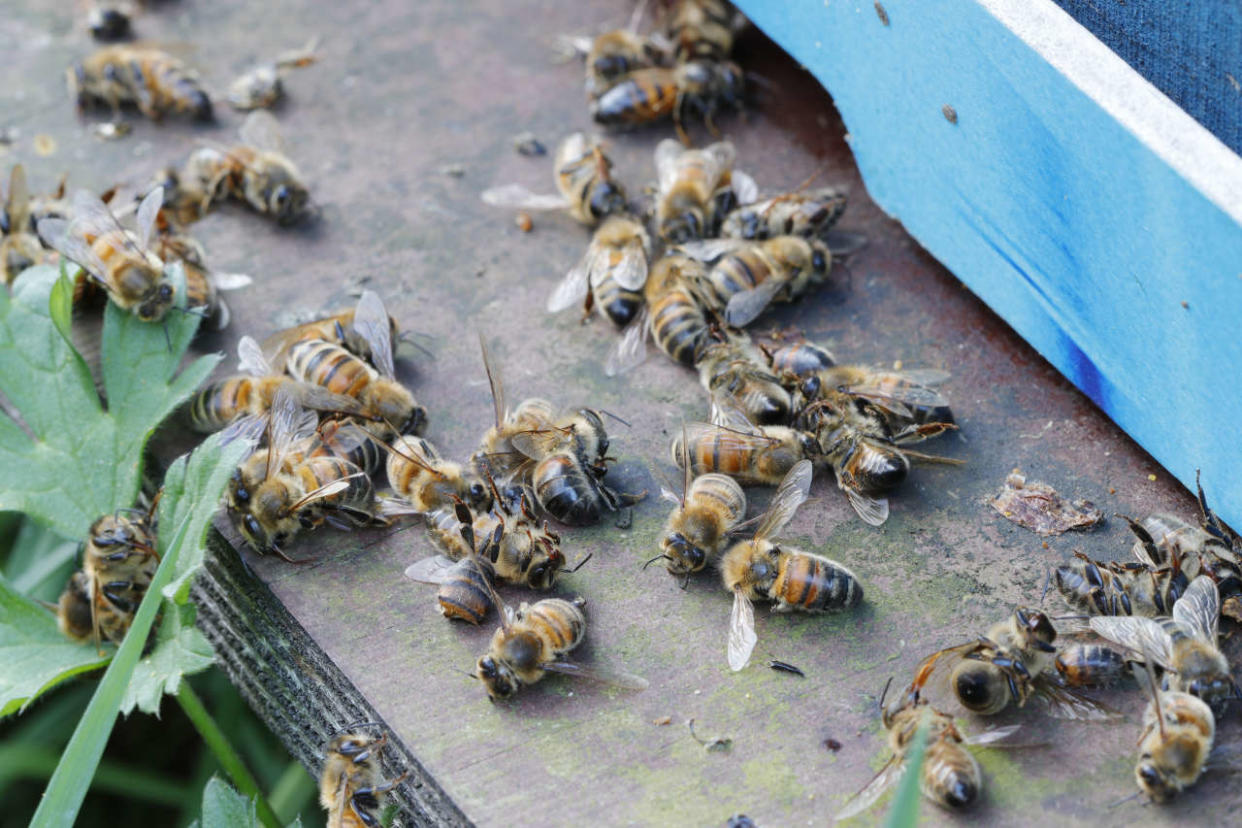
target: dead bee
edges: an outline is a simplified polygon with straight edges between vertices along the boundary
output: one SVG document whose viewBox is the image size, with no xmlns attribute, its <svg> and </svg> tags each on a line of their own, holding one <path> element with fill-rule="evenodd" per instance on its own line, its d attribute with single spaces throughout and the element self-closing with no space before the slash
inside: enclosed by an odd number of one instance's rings
<svg viewBox="0 0 1242 828">
<path fill-rule="evenodd" d="M 124 40 L 132 35 L 131 20 L 137 9 L 130 3 L 111 0 L 95 0 L 88 9 L 87 26 L 94 38 L 101 41 L 111 41 Z"/>
<path fill-rule="evenodd" d="M 502 378 L 493 365 L 485 342 L 480 335 L 479 343 L 493 403 L 494 424 L 484 435 L 477 450 L 471 457 L 471 463 L 481 475 L 491 477 L 505 485 L 522 467 L 529 465 L 526 456 L 516 449 L 512 442 L 513 436 L 523 432 L 542 429 L 554 420 L 555 410 L 551 402 L 540 398 L 530 398 L 521 402 L 514 411 L 507 408 Z"/>
<path fill-rule="evenodd" d="M 701 150 L 686 149 L 672 139 L 665 139 L 658 144 L 655 152 L 658 186 L 655 219 L 658 235 L 665 242 L 675 244 L 713 236 L 722 218 L 736 203 L 753 201 L 758 188 L 750 176 L 733 168 L 736 152 L 731 142 L 718 142 Z"/>
<path fill-rule="evenodd" d="M 835 187 L 824 187 L 803 192 L 795 191 L 736 207 L 727 214 L 721 226 L 721 235 L 738 239 L 761 240 L 784 235 L 798 236 L 805 239 L 822 238 L 840 217 L 846 207 L 847 195 Z"/>
<path fill-rule="evenodd" d="M 674 45 L 676 60 L 681 61 L 699 59 L 722 60 L 731 53 L 734 39 L 735 15 L 725 0 L 680 0 L 668 21 L 666 33 Z"/>
<path fill-rule="evenodd" d="M 328 813 L 327 828 L 369 828 L 379 825 L 384 796 L 406 780 L 408 771 L 389 781 L 382 780 L 379 755 L 387 740 L 387 735 L 374 736 L 361 729 L 371 723 L 351 726 L 350 731 L 336 735 L 325 748 L 326 757 L 319 785 L 319 802 Z"/>
<path fill-rule="evenodd" d="M 284 52 L 273 61 L 259 64 L 240 76 L 230 85 L 227 99 L 231 106 L 240 111 L 272 107 L 284 94 L 282 75 L 291 69 L 309 66 L 317 60 L 316 50 L 318 43 L 317 36 L 301 48 Z"/>
<path fill-rule="evenodd" d="M 152 242 L 152 251 L 165 263 L 179 261 L 183 264 L 186 286 L 186 310 L 199 312 L 219 331 L 228 326 L 231 316 L 229 306 L 220 293 L 249 286 L 252 282 L 251 276 L 239 273 L 226 273 L 207 269 L 205 252 L 201 244 L 195 239 L 166 225 L 168 229 L 157 233 Z"/>
<path fill-rule="evenodd" d="M 1100 687 L 1113 685 L 1120 681 L 1125 671 L 1128 661 L 1122 653 L 1104 644 L 1079 642 L 1059 648 L 1053 665 L 1063 682 L 1072 687 Z"/>
<path fill-rule="evenodd" d="M 688 423 L 683 434 L 675 437 L 671 450 L 672 461 L 682 466 L 684 456 L 688 456 L 693 472 L 697 475 L 714 472 L 726 474 L 744 485 L 777 485 L 794 466 L 816 451 L 813 435 L 783 426 L 754 426 L 748 423 L 734 423 L 730 425 L 719 425 L 708 423 Z"/>
<path fill-rule="evenodd" d="M 547 301 L 547 311 L 555 313 L 584 301 L 584 311 L 589 314 L 593 305 L 604 317 L 623 328 L 638 315 L 644 303 L 643 288 L 648 278 L 648 261 L 651 254 L 651 240 L 641 222 L 629 214 L 615 214 L 608 217 L 595 232 L 584 256 L 564 277 Z"/>
<path fill-rule="evenodd" d="M 936 388 L 950 378 L 949 372 L 937 369 L 894 370 L 857 365 L 836 365 L 830 364 L 814 370 L 793 371 L 800 379 L 796 386 L 804 404 L 821 397 L 826 389 L 832 389 L 875 401 L 894 429 L 911 424 L 943 423 L 954 424 L 954 416 L 948 401 Z M 807 354 L 808 362 L 817 358 Z"/>
<path fill-rule="evenodd" d="M 45 257 L 44 248 L 35 230 L 36 226 L 31 208 L 31 199 L 27 184 L 24 168 L 21 164 L 15 164 L 11 170 L 8 190 L 0 209 L 0 283 L 10 284 L 20 272 L 42 261 Z"/>
<path fill-rule="evenodd" d="M 691 113 L 698 115 L 715 137 L 720 134 L 713 117 L 721 107 L 740 108 L 746 87 L 741 67 L 728 61 L 696 60 L 672 68 L 656 67 L 636 69 L 589 102 L 592 119 L 603 126 L 624 127 L 648 124 L 671 118 L 682 144 L 688 147 L 692 144 L 684 123 Z"/>
<path fill-rule="evenodd" d="M 789 420 L 792 404 L 791 397 L 778 378 L 768 370 L 766 355 L 743 332 L 725 334 L 725 341 L 705 346 L 701 351 L 697 365 L 702 386 L 707 390 L 712 402 L 713 422 L 728 424 L 719 413 L 723 406 L 733 406 L 740 410 L 749 422 L 759 425 L 783 424 Z"/>
<path fill-rule="evenodd" d="M 509 209 L 532 211 L 564 210 L 581 223 L 592 227 L 608 216 L 627 212 L 629 208 L 624 189 L 611 175 L 612 162 L 604 152 L 600 140 L 575 131 L 558 145 L 554 160 L 554 172 L 558 195 L 537 194 L 518 184 L 500 186 L 484 191 L 480 197 L 488 205 Z"/>
<path fill-rule="evenodd" d="M 649 335 L 666 355 L 683 365 L 692 366 L 697 362 L 702 349 L 712 337 L 708 315 L 698 294 L 698 286 L 705 271 L 703 264 L 684 256 L 670 253 L 658 260 L 649 275 L 643 292 L 644 302 L 637 315 L 625 328 L 617 343 L 610 351 L 605 367 L 606 375 L 613 376 L 630 371 L 646 359 L 646 341 Z"/>
<path fill-rule="evenodd" d="M 827 348 L 805 340 L 800 340 L 763 348 L 768 356 L 770 369 L 788 384 L 797 386 L 797 381 L 832 367 L 836 364 L 836 358 Z"/>
<path fill-rule="evenodd" d="M 669 43 L 661 36 L 641 35 L 631 29 L 614 29 L 599 35 L 585 43 L 575 44 L 585 56 L 585 90 L 589 99 L 595 98 L 635 71 L 662 65 L 667 62 Z"/>
<path fill-rule="evenodd" d="M 212 102 L 195 73 L 179 60 L 166 52 L 150 46 L 119 45 L 103 47 L 70 69 L 67 76 L 70 94 L 76 101 L 80 110 L 92 102 L 106 104 L 117 116 L 122 105 L 135 105 L 144 116 L 158 121 L 167 113 L 188 113 L 199 120 L 208 121 L 213 118 Z"/>
</svg>

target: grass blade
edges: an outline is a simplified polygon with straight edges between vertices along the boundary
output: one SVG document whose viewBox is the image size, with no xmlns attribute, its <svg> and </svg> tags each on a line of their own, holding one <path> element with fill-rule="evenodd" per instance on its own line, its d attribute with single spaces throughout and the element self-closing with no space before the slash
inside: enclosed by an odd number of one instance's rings
<svg viewBox="0 0 1242 828">
<path fill-rule="evenodd" d="M 914 828 L 918 823 L 918 818 L 921 801 L 921 778 L 926 749 L 928 717 L 925 713 L 905 758 L 905 769 L 884 824 L 888 828 Z"/>
</svg>

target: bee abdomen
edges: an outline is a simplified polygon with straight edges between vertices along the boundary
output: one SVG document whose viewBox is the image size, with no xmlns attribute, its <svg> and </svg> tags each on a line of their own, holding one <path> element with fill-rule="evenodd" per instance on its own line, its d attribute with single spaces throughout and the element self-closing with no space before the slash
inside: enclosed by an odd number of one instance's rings
<svg viewBox="0 0 1242 828">
<path fill-rule="evenodd" d="M 956 809 L 967 807 L 977 799 L 981 785 L 981 774 L 977 763 L 973 756 L 957 742 L 942 738 L 928 747 L 924 762 L 921 786 L 924 794 L 937 803 Z"/>
<path fill-rule="evenodd" d="M 459 619 L 478 626 L 492 608 L 492 585 L 495 579 L 495 572 L 491 562 L 476 556 L 470 556 L 459 561 L 451 570 L 446 581 L 439 590 L 438 599 L 442 614 L 451 619 Z"/>
<path fill-rule="evenodd" d="M 304 340 L 293 344 L 289 350 L 286 369 L 295 379 L 323 386 L 334 392 L 356 397 L 370 384 L 374 376 L 369 366 L 342 346 L 323 340 Z"/>
<path fill-rule="evenodd" d="M 584 469 L 568 455 L 555 455 L 540 462 L 532 474 L 532 483 L 537 501 L 545 511 L 560 522 L 573 526 L 589 525 L 598 522 L 602 516 L 602 501 L 594 481 L 590 479 Z"/>
<path fill-rule="evenodd" d="M 248 409 L 253 389 L 249 380 L 242 378 L 232 378 L 213 383 L 198 393 L 193 399 L 190 410 L 190 419 L 192 427 L 198 432 L 214 432 L 224 427 L 240 413 Z"/>
<path fill-rule="evenodd" d="M 829 612 L 847 609 L 861 602 L 863 595 L 862 586 L 849 570 L 831 560 L 801 553 L 792 553 L 780 580 L 774 588 L 775 593 L 786 603 L 801 610 L 816 612 Z"/>
<path fill-rule="evenodd" d="M 677 98 L 677 88 L 670 75 L 662 70 L 638 70 L 619 83 L 613 86 L 591 103 L 591 113 L 594 120 L 603 125 L 639 124 L 661 119 L 671 114 Z"/>
<path fill-rule="evenodd" d="M 643 305 L 644 299 L 642 292 L 626 289 L 610 277 L 595 288 L 595 301 L 604 315 L 619 327 L 623 327 L 633 320 Z"/>
<path fill-rule="evenodd" d="M 1058 652 L 1055 661 L 1055 668 L 1068 685 L 1086 687 L 1110 686 L 1120 680 L 1124 673 L 1127 659 L 1119 652 L 1105 645 L 1084 643 L 1069 646 Z"/>
<path fill-rule="evenodd" d="M 693 366 L 707 334 L 707 321 L 704 312 L 694 300 L 682 291 L 674 290 L 653 303 L 651 325 L 657 345 L 673 359 L 687 366 Z"/>
<path fill-rule="evenodd" d="M 575 648 L 585 636 L 586 628 L 586 617 L 580 606 L 565 600 L 552 598 L 540 601 L 528 607 L 523 616 L 524 620 L 530 623 L 551 650 L 559 655 L 566 653 Z"/>
</svg>

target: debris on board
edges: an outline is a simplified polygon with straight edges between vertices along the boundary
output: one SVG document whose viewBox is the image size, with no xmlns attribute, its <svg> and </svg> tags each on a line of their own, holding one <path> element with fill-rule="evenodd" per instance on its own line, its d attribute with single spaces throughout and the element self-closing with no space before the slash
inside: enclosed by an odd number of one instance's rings
<svg viewBox="0 0 1242 828">
<path fill-rule="evenodd" d="M 1071 503 L 1059 495 L 1053 488 L 1042 482 L 1029 482 L 1019 470 L 1015 469 L 1007 477 L 1003 489 L 990 503 L 998 512 L 1011 521 L 1043 536 L 1058 535 L 1070 530 L 1086 530 L 1099 525 L 1103 520 L 1103 513 L 1087 500 L 1081 500 Z"/>
</svg>

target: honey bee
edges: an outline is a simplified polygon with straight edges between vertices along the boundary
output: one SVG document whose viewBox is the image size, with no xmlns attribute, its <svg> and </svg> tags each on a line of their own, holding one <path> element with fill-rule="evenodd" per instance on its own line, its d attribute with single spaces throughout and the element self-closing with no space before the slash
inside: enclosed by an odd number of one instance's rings
<svg viewBox="0 0 1242 828">
<path fill-rule="evenodd" d="M 356 355 L 375 365 L 369 340 L 354 325 L 357 307 L 352 308 L 279 331 L 263 340 L 261 347 L 262 353 L 270 355 L 269 362 L 278 371 L 283 371 L 289 347 L 296 342 L 304 340 L 315 340 L 328 341 L 340 345 Z M 403 338 L 396 319 L 389 314 L 388 320 L 389 328 L 388 340 L 394 343 Z M 363 317 L 363 330 L 369 330 L 365 311 Z"/>
<path fill-rule="evenodd" d="M 827 348 L 805 340 L 786 343 L 766 350 L 770 367 L 773 372 L 787 381 L 791 378 L 796 379 L 804 378 L 834 366 L 837 362 L 835 357 Z"/>
<path fill-rule="evenodd" d="M 1223 711 L 1225 703 L 1242 697 L 1242 693 L 1232 676 L 1229 663 L 1218 647 L 1218 628 L 1220 612 L 1220 597 L 1215 583 L 1209 576 L 1201 575 L 1193 580 L 1185 592 L 1173 605 L 1171 618 L 1117 617 L 1092 617 L 1089 622 L 1095 632 L 1115 643 L 1139 653 L 1146 653 L 1165 671 L 1164 684 L 1166 690 L 1188 693 L 1201 699 L 1217 712 Z"/>
<path fill-rule="evenodd" d="M 387 478 L 394 491 L 405 502 L 398 508 L 418 515 L 461 502 L 475 509 L 487 510 L 491 504 L 490 491 L 476 472 L 457 463 L 443 459 L 435 448 L 426 439 L 400 436 L 392 443 L 386 466 Z"/>
<path fill-rule="evenodd" d="M 721 235 L 735 239 L 764 240 L 779 236 L 791 235 L 807 239 L 822 238 L 841 216 L 846 206 L 847 195 L 835 187 L 823 187 L 812 190 L 791 192 L 736 207 L 725 216 L 721 226 Z"/>
<path fill-rule="evenodd" d="M 76 192 L 73 201 L 74 218 L 70 221 L 53 216 L 38 221 L 39 235 L 62 255 L 80 265 L 89 276 L 105 289 L 116 304 L 144 321 L 159 321 L 175 304 L 175 288 L 165 273 L 164 264 L 150 249 L 153 226 L 162 202 L 163 190 L 156 188 L 144 198 L 137 210 L 137 233 L 123 229 L 106 205 L 96 196 L 85 190 Z"/>
<path fill-rule="evenodd" d="M 1125 656 L 1117 650 L 1103 644 L 1084 642 L 1077 642 L 1066 646 L 1059 648 L 1053 664 L 1063 683 L 1075 687 L 1100 687 L 1113 685 L 1120 681 L 1124 674 L 1128 662 Z"/>
<path fill-rule="evenodd" d="M 670 514 L 661 541 L 661 554 L 644 565 L 663 559 L 670 574 L 688 580 L 691 574 L 700 571 L 719 557 L 730 535 L 743 520 L 746 509 L 746 497 L 740 485 L 732 478 L 722 474 L 710 473 L 691 478 L 689 462 L 684 457 L 682 464 L 684 472 L 682 494 L 679 498 L 667 489 L 662 489 L 662 496 L 676 505 Z M 686 440 L 681 447 L 686 451 Z"/>
<path fill-rule="evenodd" d="M 380 754 L 388 738 L 384 733 L 377 737 L 361 729 L 370 723 L 363 723 L 333 737 L 325 748 L 326 759 L 320 779 L 319 790 L 319 803 L 328 813 L 327 828 L 369 828 L 380 824 L 380 815 L 385 795 L 406 780 L 408 771 L 389 781 L 381 779 Z"/>
<path fill-rule="evenodd" d="M 558 195 L 537 194 L 518 184 L 506 185 L 487 190 L 480 196 L 485 203 L 496 207 L 529 211 L 565 210 L 580 223 L 593 227 L 608 216 L 629 212 L 624 188 L 611 176 L 612 162 L 604 152 L 600 140 L 580 132 L 575 132 L 566 137 L 558 146 L 554 159 L 554 172 Z"/>
<path fill-rule="evenodd" d="M 0 282 L 7 284 L 12 282 L 20 272 L 44 260 L 44 249 L 37 234 L 33 232 L 35 225 L 32 220 L 31 201 L 24 169 L 21 164 L 15 164 L 11 170 L 9 187 L 0 212 Z"/>
<path fill-rule="evenodd" d="M 857 365 L 829 365 L 817 370 L 797 372 L 802 378 L 797 388 L 805 402 L 820 398 L 826 390 L 832 389 L 875 401 L 895 429 L 910 424 L 944 423 L 954 424 L 954 417 L 948 401 L 936 388 L 949 379 L 950 373 L 937 369 L 888 370 Z"/>
<path fill-rule="evenodd" d="M 640 690 L 648 686 L 645 679 L 623 673 L 593 669 L 565 660 L 565 656 L 583 642 L 586 632 L 585 600 L 578 598 L 571 601 L 549 597 L 533 604 L 523 603 L 515 612 L 510 606 L 501 609 L 501 627 L 494 633 L 487 653 L 478 659 L 475 675 L 484 685 L 491 701 L 508 699 L 522 687 L 538 682 L 548 672 L 555 672 L 597 680 L 627 689 Z"/>
<path fill-rule="evenodd" d="M 94 2 L 90 4 L 87 19 L 87 27 L 95 39 L 102 41 L 114 41 L 126 39 L 131 35 L 131 20 L 137 11 L 132 3 L 107 0 L 107 2 Z"/>
<path fill-rule="evenodd" d="M 908 448 L 907 444 L 928 439 L 957 427 L 949 423 L 911 423 L 903 428 L 894 429 L 891 424 L 895 418 L 908 416 L 909 410 L 900 399 L 870 398 L 832 389 L 821 389 L 819 398 L 801 410 L 795 418 L 795 426 L 815 435 L 813 455 L 827 461 L 834 471 L 839 486 L 860 518 L 872 525 L 882 525 L 888 518 L 889 506 L 886 494 L 896 488 L 908 475 L 911 459 L 957 465 L 963 461 L 918 452 Z"/>
<path fill-rule="evenodd" d="M 734 14 L 725 0 L 680 0 L 667 24 L 667 33 L 675 48 L 675 56 L 678 61 L 701 59 L 722 60 L 731 53 L 734 39 Z"/>
<path fill-rule="evenodd" d="M 612 30 L 599 35 L 584 45 L 586 72 L 585 89 L 589 99 L 596 97 L 635 71 L 663 64 L 667 58 L 668 43 L 662 37 L 641 35 L 630 28 Z"/>
<path fill-rule="evenodd" d="M 644 302 L 635 318 L 625 327 L 617 344 L 611 349 L 605 367 L 606 375 L 613 376 L 632 370 L 646 359 L 646 341 L 649 334 L 666 355 L 686 366 L 695 365 L 703 348 L 712 335 L 708 316 L 697 293 L 697 286 L 706 269 L 700 262 L 678 254 L 669 254 L 658 260 L 651 271 L 644 289 Z"/>
<path fill-rule="evenodd" d="M 671 117 L 682 144 L 689 147 L 692 143 L 684 124 L 689 114 L 693 113 L 701 117 L 711 133 L 718 137 L 719 131 L 714 122 L 715 113 L 723 106 L 738 108 L 743 100 L 745 81 L 741 68 L 730 61 L 694 60 L 671 68 L 653 67 L 636 69 L 590 100 L 589 109 L 593 120 L 600 125 L 612 127 L 627 127 L 657 122 Z"/>
<path fill-rule="evenodd" d="M 228 304 L 219 293 L 246 287 L 252 283 L 252 278 L 245 274 L 214 271 L 208 269 L 205 262 L 205 252 L 199 242 L 186 234 L 170 230 L 157 233 L 152 242 L 152 252 L 166 263 L 181 261 L 184 270 L 186 289 L 186 308 L 203 314 L 216 330 L 223 330 L 229 323 L 231 314 Z"/>
<path fill-rule="evenodd" d="M 116 115 L 122 105 L 134 105 L 145 117 L 159 121 L 166 113 L 188 113 L 198 120 L 209 121 L 214 117 L 211 99 L 200 83 L 197 74 L 172 55 L 151 46 L 118 45 L 103 47 L 69 69 L 67 77 L 70 94 L 76 101 L 80 110 L 93 102 L 108 105 Z"/>
<path fill-rule="evenodd" d="M 1053 682 L 1051 672 L 1057 652 L 1054 642 L 1058 632 L 1044 613 L 1019 607 L 1008 618 L 993 625 L 985 635 L 969 643 L 944 649 L 928 656 L 918 667 L 913 687 L 921 692 L 934 677 L 939 685 L 947 682 L 948 689 L 963 707 L 979 715 L 995 715 L 1012 704 L 1023 708 L 1031 698 L 1038 698 L 1051 714 L 1062 718 L 1084 720 L 1101 720 L 1116 717 L 1113 711 L 1072 689 L 1059 686 Z"/>
<path fill-rule="evenodd" d="M 446 618 L 462 620 L 477 626 L 499 602 L 494 589 L 497 574 L 491 558 L 499 556 L 489 547 L 499 544 L 503 530 L 499 525 L 490 537 L 484 537 L 484 547 L 481 551 L 476 545 L 472 516 L 469 509 L 458 503 L 453 525 L 469 552 L 455 561 L 439 556 L 423 559 L 405 569 L 405 575 L 415 581 L 439 585 L 438 600 L 441 612 Z"/>
<path fill-rule="evenodd" d="M 799 462 L 815 451 L 813 435 L 783 426 L 755 426 L 739 422 L 730 426 L 698 422 L 687 424 L 683 434 L 675 437 L 671 451 L 672 461 L 681 466 L 687 453 L 694 475 L 716 472 L 726 474 L 744 485 L 777 485 Z"/>
<path fill-rule="evenodd" d="M 227 505 L 240 533 L 258 553 L 274 552 L 292 563 L 284 549 L 301 530 L 314 528 L 325 522 L 343 529 L 381 522 L 375 513 L 375 494 L 370 479 L 353 463 L 332 455 L 305 456 L 303 444 L 313 429 L 314 415 L 302 410 L 294 394 L 286 388 L 276 391 L 268 422 L 268 449 L 253 454 L 236 469 L 227 490 Z"/>
<path fill-rule="evenodd" d="M 318 38 L 313 38 L 304 47 L 284 52 L 273 61 L 259 64 L 240 76 L 230 85 L 227 99 L 231 106 L 240 111 L 271 108 L 284 94 L 282 77 L 290 69 L 307 67 L 317 61 Z"/>
<path fill-rule="evenodd" d="M 1215 717 L 1212 709 L 1203 699 L 1186 692 L 1158 689 L 1150 670 L 1143 670 L 1151 699 L 1143 715 L 1143 730 L 1138 741 L 1138 759 L 1135 769 L 1135 777 L 1139 790 L 1155 803 L 1165 803 L 1195 784 L 1203 772 L 1213 747 L 1215 732 Z"/>
<path fill-rule="evenodd" d="M 1055 569 L 1053 582 L 1067 603 L 1076 608 L 1092 614 L 1105 615 L 1135 615 L 1151 617 L 1167 615 L 1189 586 L 1187 574 L 1177 567 L 1153 568 L 1142 562 L 1107 562 L 1095 561 L 1076 551 L 1076 559 Z"/>
<path fill-rule="evenodd" d="M 643 288 L 648 278 L 648 260 L 651 254 L 651 240 L 641 222 L 629 214 L 614 214 L 605 219 L 595 232 L 585 254 L 557 286 L 547 301 L 548 312 L 558 312 L 585 300 L 584 311 L 589 314 L 592 306 L 619 327 L 624 327 L 637 316 L 644 303 Z"/>
<path fill-rule="evenodd" d="M 812 472 L 811 461 L 801 460 L 793 467 L 780 484 L 752 539 L 734 544 L 720 561 L 723 586 L 733 594 L 727 651 L 730 668 L 738 672 L 746 666 L 757 640 L 754 625 L 753 600 L 773 601 L 772 612 L 837 612 L 856 606 L 863 599 L 863 588 L 854 574 L 844 566 L 825 557 L 781 546 L 768 539 L 780 533 L 809 494 Z"/>
<path fill-rule="evenodd" d="M 736 203 L 753 201 L 758 188 L 749 175 L 733 169 L 736 151 L 730 142 L 717 142 L 701 150 L 685 149 L 676 140 L 666 139 L 658 144 L 655 152 L 658 186 L 655 216 L 658 235 L 663 241 L 673 244 L 713 236 L 721 219 Z"/>
<path fill-rule="evenodd" d="M 92 596 L 92 585 L 84 572 L 78 570 L 72 574 L 59 599 L 56 609 L 58 626 L 63 635 L 74 641 L 81 642 L 86 641 L 93 633 L 96 621 Z M 100 625 L 105 637 L 109 635 L 111 628 Z"/>
<path fill-rule="evenodd" d="M 507 407 L 502 377 L 494 367 L 486 344 L 480 335 L 480 347 L 493 403 L 494 425 L 485 432 L 478 449 L 471 457 L 471 462 L 480 473 L 506 483 L 521 469 L 529 466 L 526 456 L 516 449 L 512 442 L 514 436 L 520 433 L 545 428 L 554 418 L 556 412 L 552 403 L 540 398 L 528 398 L 511 411 Z"/>
<path fill-rule="evenodd" d="M 271 408 L 278 392 L 282 390 L 293 396 L 302 407 L 353 415 L 362 414 L 360 403 L 353 397 L 335 393 L 318 385 L 298 381 L 275 372 L 256 341 L 248 336 L 243 336 L 238 343 L 240 373 L 207 385 L 192 398 L 187 408 L 189 425 L 197 432 L 208 433 L 232 426 L 243 432 L 255 424 L 260 424 Z"/>
<path fill-rule="evenodd" d="M 791 302 L 826 279 L 833 263 L 833 255 L 827 244 L 817 239 L 809 241 L 796 236 L 779 236 L 760 242 L 726 239 L 689 242 L 682 246 L 682 252 L 711 264 L 701 290 L 711 307 L 722 310 L 727 324 L 742 328 L 751 323 L 774 301 Z"/>
<path fill-rule="evenodd" d="M 727 425 L 727 420 L 721 418 L 719 411 L 724 405 L 738 408 L 749 422 L 761 425 L 781 424 L 788 421 L 792 403 L 790 396 L 778 378 L 767 369 L 767 357 L 744 333 L 726 334 L 726 341 L 706 346 L 702 349 L 697 366 L 701 383 L 711 396 L 713 411 L 712 421 Z"/>
<path fill-rule="evenodd" d="M 375 368 L 343 346 L 328 340 L 300 340 L 291 344 L 286 352 L 285 371 L 296 380 L 321 386 L 336 394 L 342 394 L 358 400 L 366 416 L 403 434 L 417 434 L 426 423 L 427 412 L 404 386 L 396 381 L 389 317 L 379 296 L 371 291 L 365 291 L 360 299 L 353 320 L 353 327 L 368 344 Z"/>
<path fill-rule="evenodd" d="M 865 787 L 852 797 L 834 819 L 839 822 L 865 812 L 900 780 L 905 770 L 905 760 L 920 726 L 926 723 L 926 744 L 920 775 L 920 789 L 925 797 L 941 807 L 953 810 L 964 809 L 977 800 L 982 790 L 983 778 L 977 761 L 965 745 L 993 745 L 1018 731 L 1018 725 L 991 729 L 966 738 L 956 726 L 952 716 L 932 708 L 916 688 L 912 688 L 904 697 L 888 707 L 883 706 L 888 686 L 881 698 L 882 720 L 886 730 L 891 756 L 881 770 Z"/>
</svg>

